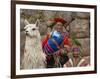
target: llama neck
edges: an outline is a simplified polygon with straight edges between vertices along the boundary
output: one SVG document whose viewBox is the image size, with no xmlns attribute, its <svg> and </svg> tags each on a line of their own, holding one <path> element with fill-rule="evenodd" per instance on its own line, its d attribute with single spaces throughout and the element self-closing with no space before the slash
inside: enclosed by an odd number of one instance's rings
<svg viewBox="0 0 100 79">
<path fill-rule="evenodd" d="M 41 38 L 39 33 L 36 37 L 32 37 L 26 36 L 26 45 L 29 46 L 33 46 L 31 47 L 38 45 L 39 44 L 40 46 L 41 42 Z"/>
<path fill-rule="evenodd" d="M 36 54 L 39 54 L 41 57 L 43 54 L 44 59 L 45 57 L 45 56 L 42 52 L 42 47 L 41 40 L 39 36 L 37 37 L 30 38 L 29 36 L 26 36 L 25 49 L 25 51 L 31 54 L 32 55 L 36 56 Z M 40 51 L 41 52 L 39 52 L 39 51 Z M 35 53 L 34 54 L 34 52 L 35 52 Z M 38 57 L 39 57 L 40 56 L 38 56 Z M 37 53 L 37 52 L 38 52 L 38 53 Z"/>
</svg>

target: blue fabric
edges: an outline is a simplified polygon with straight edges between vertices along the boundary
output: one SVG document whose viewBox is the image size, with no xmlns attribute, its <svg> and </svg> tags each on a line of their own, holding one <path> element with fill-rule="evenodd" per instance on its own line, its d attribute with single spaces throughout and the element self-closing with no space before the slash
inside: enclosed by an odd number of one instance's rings
<svg viewBox="0 0 100 79">
<path fill-rule="evenodd" d="M 63 38 L 60 32 L 55 31 L 51 33 L 51 37 L 48 41 L 49 46 L 55 51 L 57 51 L 58 50 L 57 45 L 56 46 L 52 40 L 53 38 L 58 44 L 59 45 L 63 42 Z"/>
<path fill-rule="evenodd" d="M 62 32 L 64 33 L 56 32 L 58 31 L 54 31 L 52 32 L 51 32 L 50 36 L 51 36 L 48 40 L 46 44 L 45 44 L 43 48 L 44 52 L 48 55 L 52 55 L 54 53 L 59 50 L 57 46 L 52 40 L 52 39 L 56 41 L 60 47 L 61 43 L 62 45 L 63 40 L 66 36 L 66 33 Z"/>
<path fill-rule="evenodd" d="M 63 39 L 63 38 L 60 32 L 55 31 L 51 34 L 51 38 L 55 40 L 58 44 L 59 45 L 62 43 Z"/>
<path fill-rule="evenodd" d="M 55 51 L 59 50 L 58 49 L 57 47 L 51 39 L 49 39 L 48 42 L 49 46 Z"/>
</svg>

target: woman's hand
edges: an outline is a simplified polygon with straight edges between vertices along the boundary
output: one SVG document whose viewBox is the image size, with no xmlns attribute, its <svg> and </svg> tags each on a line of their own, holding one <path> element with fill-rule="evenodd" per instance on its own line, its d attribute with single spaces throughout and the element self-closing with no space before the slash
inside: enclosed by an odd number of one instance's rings
<svg viewBox="0 0 100 79">
<path fill-rule="evenodd" d="M 64 47 L 68 53 L 69 52 L 71 51 L 71 47 L 68 45 L 64 45 Z"/>
</svg>

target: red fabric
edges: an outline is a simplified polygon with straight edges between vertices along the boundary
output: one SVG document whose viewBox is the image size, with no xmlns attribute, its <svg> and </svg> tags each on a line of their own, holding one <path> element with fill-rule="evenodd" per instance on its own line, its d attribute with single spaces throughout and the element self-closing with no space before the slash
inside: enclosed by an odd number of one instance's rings
<svg viewBox="0 0 100 79">
<path fill-rule="evenodd" d="M 64 24 L 67 22 L 62 18 L 54 18 L 55 23 L 56 22 L 60 22 Z"/>
<path fill-rule="evenodd" d="M 68 37 L 65 37 L 63 42 L 65 46 L 66 45 L 69 45 L 69 42 Z"/>
<path fill-rule="evenodd" d="M 44 38 L 42 42 L 42 46 L 44 46 L 47 42 L 49 38 L 50 35 L 49 34 L 45 37 L 47 38 Z"/>
</svg>

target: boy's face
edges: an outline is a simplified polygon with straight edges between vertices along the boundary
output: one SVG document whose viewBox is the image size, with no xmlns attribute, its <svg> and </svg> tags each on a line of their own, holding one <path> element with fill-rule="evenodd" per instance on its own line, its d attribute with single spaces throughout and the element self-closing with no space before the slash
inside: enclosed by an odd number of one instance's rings
<svg viewBox="0 0 100 79">
<path fill-rule="evenodd" d="M 73 55 L 74 57 L 78 57 L 80 52 L 79 49 L 80 48 L 76 45 L 74 45 L 73 51 Z"/>
<path fill-rule="evenodd" d="M 74 51 L 73 54 L 74 57 L 78 57 L 79 56 L 79 52 L 78 51 Z"/>
<path fill-rule="evenodd" d="M 62 32 L 63 28 L 63 24 L 61 22 L 57 22 L 55 26 L 57 31 L 60 32 Z"/>
</svg>

